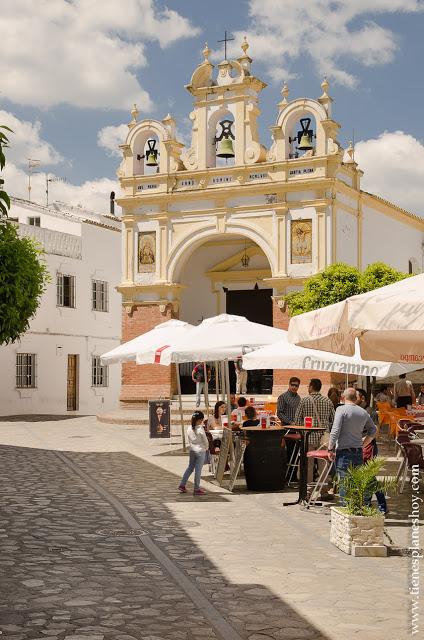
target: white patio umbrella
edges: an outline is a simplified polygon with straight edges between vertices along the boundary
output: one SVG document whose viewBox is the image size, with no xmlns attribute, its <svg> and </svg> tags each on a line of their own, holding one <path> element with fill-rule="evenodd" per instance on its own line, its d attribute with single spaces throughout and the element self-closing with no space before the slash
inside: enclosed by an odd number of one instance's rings
<svg viewBox="0 0 424 640">
<path fill-rule="evenodd" d="M 157 355 L 161 348 L 178 340 L 184 335 L 187 335 L 194 327 L 189 323 L 173 319 L 170 320 L 159 324 L 151 330 L 129 341 L 102 355 L 101 360 L 103 364 L 110 364 L 120 362 L 137 361 L 137 364 L 144 364 L 155 363 Z M 177 380 L 183 449 L 186 450 L 183 410 L 181 395 L 181 387 L 179 371 L 179 367 L 177 365 Z"/>
<path fill-rule="evenodd" d="M 121 362 L 135 361 L 139 364 L 154 363 L 156 350 L 162 346 L 178 340 L 192 329 L 194 325 L 173 319 L 159 324 L 151 330 L 117 347 L 101 356 L 101 360 L 102 364 L 111 364 Z"/>
<path fill-rule="evenodd" d="M 245 317 L 226 314 L 222 314 L 214 317 L 205 319 L 202 323 L 192 329 L 189 334 L 169 346 L 158 351 L 157 361 L 161 364 L 168 365 L 172 362 L 214 361 L 237 358 L 248 348 L 257 347 L 273 343 L 283 338 L 285 332 L 276 328 L 248 321 Z"/>
<path fill-rule="evenodd" d="M 273 343 L 284 337 L 284 332 L 276 328 L 248 321 L 245 317 L 226 314 L 222 314 L 205 320 L 191 331 L 189 335 L 172 345 L 159 351 L 157 361 L 167 366 L 173 362 L 177 363 L 199 361 L 203 362 L 214 361 L 224 361 L 222 376 L 224 393 L 226 392 L 228 406 L 230 406 L 230 390 L 228 360 L 239 357 L 247 349 Z"/>
<path fill-rule="evenodd" d="M 359 348 L 354 356 L 350 357 L 297 346 L 288 342 L 287 331 L 285 337 L 277 343 L 258 349 L 248 354 L 243 357 L 243 367 L 248 370 L 257 369 L 286 369 L 326 371 L 345 374 L 354 374 L 362 376 L 373 376 L 382 378 L 409 372 L 417 369 L 419 367 L 412 365 L 397 364 L 380 361 L 364 361 L 359 354 Z"/>
<path fill-rule="evenodd" d="M 424 365 L 424 273 L 363 294 L 349 298 L 342 302 L 294 317 L 290 321 L 288 335 L 289 341 L 297 345 L 350 356 L 355 355 L 355 337 L 359 340 L 361 357 L 367 360 L 382 360 L 390 362 L 420 364 Z"/>
</svg>

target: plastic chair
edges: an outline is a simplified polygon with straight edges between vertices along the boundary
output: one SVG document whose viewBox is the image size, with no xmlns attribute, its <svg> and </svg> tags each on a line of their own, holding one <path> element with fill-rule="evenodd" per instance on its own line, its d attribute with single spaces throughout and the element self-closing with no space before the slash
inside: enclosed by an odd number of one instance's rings
<svg viewBox="0 0 424 640">
<path fill-rule="evenodd" d="M 306 452 L 308 458 L 312 458 L 318 460 L 325 460 L 325 465 L 320 475 L 311 492 L 309 499 L 307 503 L 307 507 L 315 504 L 317 500 L 317 497 L 321 495 L 321 492 L 327 481 L 333 462 L 327 449 L 322 448 Z"/>
</svg>

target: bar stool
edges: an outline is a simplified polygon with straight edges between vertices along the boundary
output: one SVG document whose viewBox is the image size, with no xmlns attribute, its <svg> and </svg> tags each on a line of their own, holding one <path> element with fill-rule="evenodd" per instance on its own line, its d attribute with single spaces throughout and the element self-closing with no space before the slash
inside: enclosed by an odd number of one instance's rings
<svg viewBox="0 0 424 640">
<path fill-rule="evenodd" d="M 291 483 L 293 476 L 299 465 L 300 451 L 300 443 L 301 437 L 299 433 L 287 433 L 284 437 L 284 441 L 294 443 L 294 447 L 287 465 L 286 477 L 288 485 Z"/>
<path fill-rule="evenodd" d="M 325 464 L 324 468 L 321 472 L 319 477 L 312 490 L 307 504 L 307 508 L 312 505 L 315 505 L 317 499 L 321 494 L 322 489 L 326 483 L 328 477 L 332 466 L 333 462 L 330 458 L 329 453 L 327 449 L 318 449 L 318 450 L 307 451 L 307 457 L 312 458 L 318 460 L 324 460 Z"/>
</svg>

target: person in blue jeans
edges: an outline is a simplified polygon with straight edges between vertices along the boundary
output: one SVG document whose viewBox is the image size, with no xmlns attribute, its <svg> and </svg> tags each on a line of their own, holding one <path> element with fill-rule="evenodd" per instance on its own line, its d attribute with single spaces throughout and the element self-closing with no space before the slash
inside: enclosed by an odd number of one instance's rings
<svg viewBox="0 0 424 640">
<path fill-rule="evenodd" d="M 178 490 L 182 493 L 187 493 L 186 484 L 194 470 L 194 495 L 203 495 L 207 492 L 200 487 L 201 474 L 205 459 L 206 453 L 209 447 L 209 443 L 203 427 L 204 415 L 203 411 L 195 411 L 192 416 L 191 423 L 187 431 L 187 437 L 189 444 L 189 464 L 182 477 Z"/>
<path fill-rule="evenodd" d="M 356 404 L 357 400 L 356 390 L 353 388 L 347 388 L 344 392 L 344 396 L 345 404 L 340 406 L 336 409 L 333 423 L 330 434 L 328 449 L 330 455 L 335 461 L 336 474 L 340 483 L 346 476 L 349 466 L 359 466 L 363 464 L 363 447 L 371 443 L 374 438 L 376 431 L 376 427 L 369 414 L 361 407 Z M 344 505 L 344 499 L 345 491 L 341 485 L 339 494 L 342 506 Z M 363 433 L 365 433 L 365 437 L 363 440 Z"/>
</svg>

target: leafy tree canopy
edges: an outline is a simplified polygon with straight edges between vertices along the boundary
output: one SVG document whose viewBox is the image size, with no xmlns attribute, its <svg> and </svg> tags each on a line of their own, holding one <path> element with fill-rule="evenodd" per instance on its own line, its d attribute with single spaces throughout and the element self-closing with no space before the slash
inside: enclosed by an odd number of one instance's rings
<svg viewBox="0 0 424 640">
<path fill-rule="evenodd" d="M 290 293 L 285 298 L 291 316 L 307 312 L 342 301 L 349 297 L 384 286 L 405 278 L 409 275 L 401 272 L 381 262 L 377 262 L 368 266 L 362 273 L 355 267 L 343 263 L 339 263 L 329 266 L 323 271 L 307 279 L 302 291 Z"/>
<path fill-rule="evenodd" d="M 49 276 L 46 265 L 40 258 L 41 251 L 32 239 L 18 236 L 17 226 L 3 219 L 0 223 L 0 344 L 7 344 L 16 340 L 28 329 L 30 319 L 35 313 L 39 305 L 41 296 L 45 289 Z"/>
<path fill-rule="evenodd" d="M 15 341 L 28 329 L 30 319 L 35 313 L 39 305 L 41 296 L 50 278 L 47 268 L 41 256 L 44 252 L 33 239 L 25 237 L 19 237 L 17 226 L 7 220 L 8 211 L 10 207 L 10 199 L 8 195 L 3 189 L 4 180 L 0 178 L 0 344 L 7 344 Z M 4 131 L 11 131 L 8 127 L 0 126 L 0 171 L 5 167 L 4 149 L 8 147 L 8 139 Z"/>
</svg>

